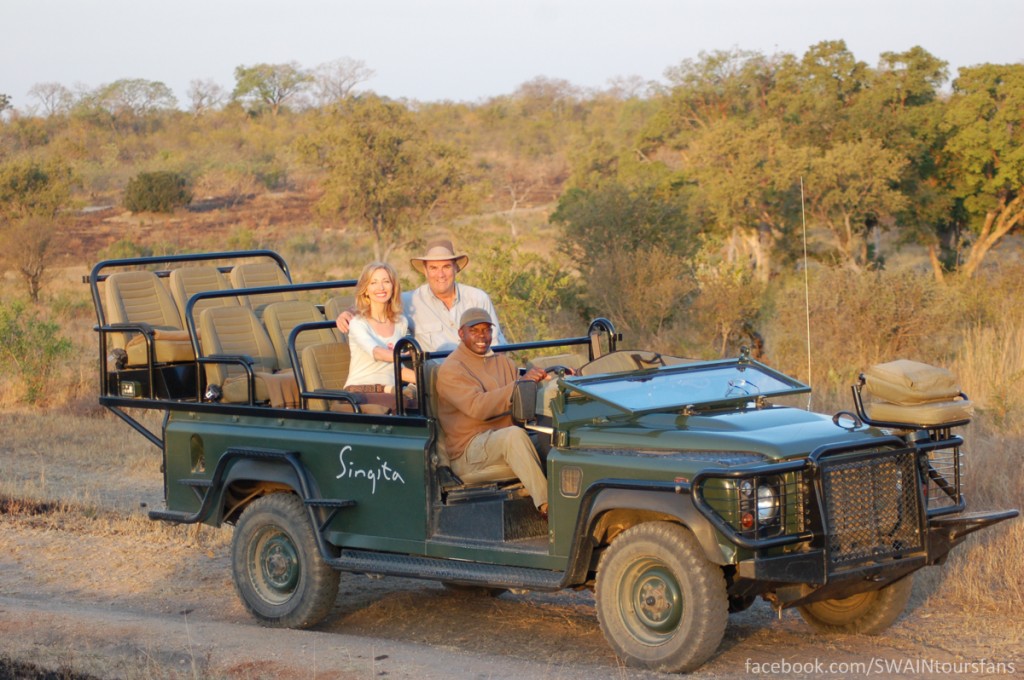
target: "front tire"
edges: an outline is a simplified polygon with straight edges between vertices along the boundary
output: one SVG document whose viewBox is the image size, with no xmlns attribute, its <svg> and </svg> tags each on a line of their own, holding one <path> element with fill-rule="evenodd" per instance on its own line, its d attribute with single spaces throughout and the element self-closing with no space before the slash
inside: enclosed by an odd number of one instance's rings
<svg viewBox="0 0 1024 680">
<path fill-rule="evenodd" d="M 909 575 L 878 590 L 865 592 L 841 599 L 832 599 L 815 602 L 797 607 L 802 618 L 811 626 L 820 632 L 837 633 L 877 634 L 889 628 L 903 612 L 910 598 L 913 582 L 913 575 Z"/>
<path fill-rule="evenodd" d="M 720 568 L 707 559 L 692 533 L 682 526 L 667 522 L 647 522 L 626 530 L 615 539 L 599 563 L 595 590 L 597 614 L 603 632 L 610 646 L 627 665 L 669 672 L 686 672 L 696 669 L 716 651 L 723 638 L 728 615 L 728 602 L 725 580 Z"/>
<path fill-rule="evenodd" d="M 276 627 L 307 628 L 320 622 L 332 608 L 338 594 L 340 574 L 325 563 L 319 553 L 309 518 L 301 500 L 291 493 L 275 493 L 256 500 L 245 509 L 235 529 L 232 544 L 232 574 L 236 591 L 246 608 L 263 624 Z"/>
</svg>

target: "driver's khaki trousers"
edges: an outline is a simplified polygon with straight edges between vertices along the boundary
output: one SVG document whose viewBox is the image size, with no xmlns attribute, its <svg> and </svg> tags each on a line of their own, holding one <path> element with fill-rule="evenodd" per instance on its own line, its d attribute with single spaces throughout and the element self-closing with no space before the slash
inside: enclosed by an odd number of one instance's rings
<svg viewBox="0 0 1024 680">
<path fill-rule="evenodd" d="M 463 455 L 452 461 L 452 470 L 457 475 L 477 471 L 494 465 L 507 464 L 524 485 L 537 508 L 548 502 L 547 480 L 541 467 L 539 456 L 526 431 L 516 426 L 511 426 L 502 429 L 487 431 L 479 434 L 471 440 Z"/>
</svg>

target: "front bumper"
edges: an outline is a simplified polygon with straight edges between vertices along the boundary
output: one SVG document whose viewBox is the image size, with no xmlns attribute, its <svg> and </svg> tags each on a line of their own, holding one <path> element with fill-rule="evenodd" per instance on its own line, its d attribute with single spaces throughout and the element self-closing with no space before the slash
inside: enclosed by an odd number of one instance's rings
<svg viewBox="0 0 1024 680">
<path fill-rule="evenodd" d="M 774 592 L 780 607 L 792 606 L 822 599 L 840 599 L 859 592 L 881 588 L 925 566 L 938 563 L 970 533 L 1017 516 L 1018 510 L 964 513 L 966 505 L 960 488 L 959 437 L 910 443 L 895 437 L 884 437 L 867 447 L 861 445 L 832 445 L 819 448 L 805 459 L 751 467 L 703 471 L 692 480 L 691 493 L 695 507 L 717 528 L 723 538 L 742 549 L 729 594 L 745 596 Z M 764 526 L 751 519 L 750 505 L 741 489 L 757 488 L 760 484 L 774 484 L 782 519 Z"/>
<path fill-rule="evenodd" d="M 951 549 L 963 541 L 968 534 L 1019 515 L 1017 509 L 939 517 L 929 521 L 926 549 L 915 554 L 863 564 L 839 570 L 830 570 L 826 550 L 815 549 L 774 556 L 756 556 L 737 563 L 736 577 L 730 588 L 730 595 L 755 595 L 770 591 L 775 592 L 779 607 L 790 607 L 825 599 L 841 599 L 858 593 L 881 588 L 921 568 L 941 562 Z"/>
</svg>

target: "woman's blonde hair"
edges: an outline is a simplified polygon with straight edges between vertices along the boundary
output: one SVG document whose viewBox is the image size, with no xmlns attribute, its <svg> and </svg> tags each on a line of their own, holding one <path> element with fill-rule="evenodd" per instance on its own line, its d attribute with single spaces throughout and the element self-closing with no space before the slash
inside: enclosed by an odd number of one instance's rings
<svg viewBox="0 0 1024 680">
<path fill-rule="evenodd" d="M 401 286 L 396 273 L 392 266 L 384 262 L 377 261 L 367 264 L 362 271 L 356 285 L 355 295 L 356 311 L 359 316 L 369 316 L 370 310 L 370 301 L 367 292 L 371 278 L 376 271 L 384 270 L 390 278 L 393 286 L 391 299 L 385 310 L 388 320 L 395 321 L 402 313 Z"/>
</svg>

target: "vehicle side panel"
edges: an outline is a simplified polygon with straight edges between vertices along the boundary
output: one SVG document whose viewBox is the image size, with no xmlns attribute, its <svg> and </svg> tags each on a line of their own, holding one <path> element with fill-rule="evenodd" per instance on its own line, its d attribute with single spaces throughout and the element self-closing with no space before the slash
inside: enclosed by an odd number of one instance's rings
<svg viewBox="0 0 1024 680">
<path fill-rule="evenodd" d="M 337 545 L 422 552 L 427 530 L 426 471 L 426 447 L 429 436 L 427 427 L 392 427 L 354 422 L 343 423 L 251 417 L 190 412 L 172 414 L 165 431 L 167 471 L 167 509 L 193 513 L 200 507 L 202 487 L 188 484 L 187 480 L 209 480 L 221 456 L 229 449 L 252 448 L 297 452 L 313 489 L 320 499 L 356 501 L 354 506 L 341 509 L 327 527 L 327 540 Z M 238 493 L 245 493 L 245 478 L 251 473 L 253 479 L 285 483 L 295 475 L 289 466 L 280 466 L 276 472 L 267 473 L 272 464 L 260 463 L 258 467 L 243 458 L 229 468 L 224 478 L 240 488 L 226 502 L 239 502 Z M 218 524 L 219 514 L 206 521 Z"/>
</svg>

